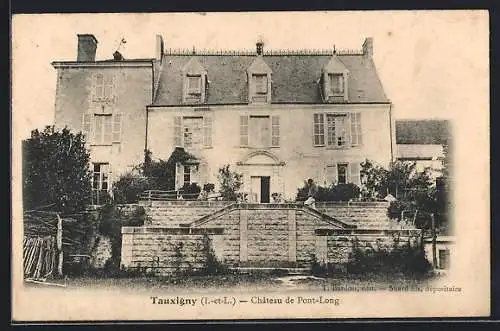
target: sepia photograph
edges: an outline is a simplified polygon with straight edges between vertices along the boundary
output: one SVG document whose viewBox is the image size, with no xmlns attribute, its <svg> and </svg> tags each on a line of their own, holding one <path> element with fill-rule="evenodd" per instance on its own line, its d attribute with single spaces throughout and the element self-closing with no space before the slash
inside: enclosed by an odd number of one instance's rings
<svg viewBox="0 0 500 331">
<path fill-rule="evenodd" d="M 20 14 L 12 16 L 12 321 L 198 320 L 202 319 L 484 317 L 490 314 L 489 112 L 489 36 L 487 11 L 398 11 L 76 14 Z"/>
</svg>

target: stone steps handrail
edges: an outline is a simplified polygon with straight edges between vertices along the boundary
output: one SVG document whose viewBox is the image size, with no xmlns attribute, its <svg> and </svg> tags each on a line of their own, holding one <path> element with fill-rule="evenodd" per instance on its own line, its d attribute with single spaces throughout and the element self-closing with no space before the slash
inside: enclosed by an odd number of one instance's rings
<svg viewBox="0 0 500 331">
<path fill-rule="evenodd" d="M 356 225 L 343 222 L 320 211 L 304 205 L 303 204 L 287 203 L 266 204 L 250 203 L 233 203 L 207 215 L 206 215 L 190 223 L 179 225 L 183 227 L 196 227 L 202 225 L 231 211 L 238 209 L 255 210 L 262 209 L 260 210 L 293 209 L 300 210 L 314 216 L 321 218 L 322 220 L 335 226 L 339 226 L 345 229 L 354 229 L 358 227 Z"/>
</svg>

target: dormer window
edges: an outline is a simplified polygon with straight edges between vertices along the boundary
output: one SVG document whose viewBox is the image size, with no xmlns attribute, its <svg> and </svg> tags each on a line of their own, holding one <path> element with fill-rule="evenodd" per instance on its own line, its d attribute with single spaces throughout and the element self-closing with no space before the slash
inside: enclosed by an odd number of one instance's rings
<svg viewBox="0 0 500 331">
<path fill-rule="evenodd" d="M 323 97 L 323 101 L 329 103 L 342 103 L 348 101 L 348 78 L 349 72 L 345 66 L 336 55 L 333 55 L 329 62 L 323 69 L 322 76 L 320 80 L 321 84 L 321 89 Z"/>
<path fill-rule="evenodd" d="M 271 103 L 271 74 L 272 72 L 270 68 L 265 62 L 260 54 L 257 58 L 247 70 L 248 76 L 248 89 L 249 103 Z"/>
<path fill-rule="evenodd" d="M 329 93 L 330 91 L 329 96 L 343 95 L 344 91 L 344 79 L 343 74 L 334 73 L 336 74 L 328 74 L 330 86 Z"/>
<path fill-rule="evenodd" d="M 254 82 L 255 86 L 255 93 L 258 94 L 267 94 L 267 84 L 268 86 L 267 75 L 265 74 L 254 74 L 253 77 Z"/>
<path fill-rule="evenodd" d="M 194 104 L 205 103 L 206 95 L 206 89 L 208 85 L 207 74 L 206 70 L 202 66 L 194 56 L 186 65 L 183 70 L 183 102 L 189 104 Z"/>
<path fill-rule="evenodd" d="M 188 94 L 191 96 L 198 96 L 198 98 L 201 94 L 201 85 L 202 87 L 201 80 L 201 75 L 188 75 L 187 78 L 187 84 Z"/>
</svg>

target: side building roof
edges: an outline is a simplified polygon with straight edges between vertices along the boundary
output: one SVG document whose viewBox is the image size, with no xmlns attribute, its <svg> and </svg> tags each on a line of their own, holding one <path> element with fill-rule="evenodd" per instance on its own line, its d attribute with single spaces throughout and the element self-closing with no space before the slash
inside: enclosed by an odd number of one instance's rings
<svg viewBox="0 0 500 331">
<path fill-rule="evenodd" d="M 450 124 L 448 120 L 396 120 L 396 144 L 411 144 L 420 145 L 437 144 L 444 145 L 449 144 L 451 138 L 450 133 Z"/>
</svg>

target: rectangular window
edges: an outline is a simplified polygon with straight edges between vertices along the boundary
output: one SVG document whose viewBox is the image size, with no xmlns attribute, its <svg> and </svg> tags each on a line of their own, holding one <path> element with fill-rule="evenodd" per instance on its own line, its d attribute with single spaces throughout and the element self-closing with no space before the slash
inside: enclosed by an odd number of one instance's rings
<svg viewBox="0 0 500 331">
<path fill-rule="evenodd" d="M 92 202 L 95 204 L 100 204 L 105 203 L 107 198 L 106 195 L 110 188 L 110 170 L 109 163 L 93 163 L 92 176 Z"/>
<path fill-rule="evenodd" d="M 203 134 L 202 130 L 203 124 L 203 117 L 184 117 L 182 123 L 183 121 L 183 129 L 184 147 L 188 148 L 193 147 L 199 147 L 203 146 Z"/>
<path fill-rule="evenodd" d="M 253 75 L 252 75 L 254 82 L 255 90 L 256 94 L 267 94 L 268 90 L 268 83 L 267 74 L 255 74 Z"/>
<path fill-rule="evenodd" d="M 337 178 L 338 184 L 346 184 L 347 182 L 347 171 L 348 165 L 346 164 L 338 164 L 337 167 Z"/>
<path fill-rule="evenodd" d="M 269 116 L 251 116 L 249 125 L 250 139 L 250 143 L 252 147 L 270 147 L 270 123 Z"/>
<path fill-rule="evenodd" d="M 201 93 L 201 75 L 194 75 L 190 76 L 187 76 L 187 82 L 188 94 L 195 95 L 200 95 Z"/>
<path fill-rule="evenodd" d="M 327 142 L 329 146 L 340 147 L 344 147 L 346 144 L 346 115 L 327 114 Z"/>
<path fill-rule="evenodd" d="M 183 170 L 183 183 L 186 184 L 190 184 L 191 182 L 191 166 L 189 165 L 184 165 Z"/>
<path fill-rule="evenodd" d="M 319 146 L 321 146 L 325 144 L 324 129 L 324 114 L 320 113 L 316 113 L 315 115 L 314 113 L 313 133 L 314 145 Z"/>
<path fill-rule="evenodd" d="M 112 140 L 112 115 L 102 115 L 94 114 L 94 139 L 93 144 L 102 144 L 104 145 L 111 144 Z"/>
<path fill-rule="evenodd" d="M 358 146 L 362 145 L 362 141 L 361 120 L 361 113 L 357 112 L 356 113 L 352 113 L 350 118 L 351 122 L 351 145 L 354 146 Z"/>
<path fill-rule="evenodd" d="M 113 142 L 120 142 L 122 134 L 122 114 L 117 113 L 115 114 L 97 114 L 87 113 L 83 115 L 82 126 L 82 132 L 90 138 L 88 141 L 92 144 L 99 145 L 109 145 Z"/>
<path fill-rule="evenodd" d="M 330 95 L 334 95 L 341 94 L 344 92 L 344 81 L 343 74 L 329 74 L 328 77 L 329 77 L 330 91 Z"/>
<path fill-rule="evenodd" d="M 115 94 L 115 76 L 112 74 L 95 73 L 93 76 L 93 90 L 94 100 L 109 100 L 114 98 Z"/>
</svg>

